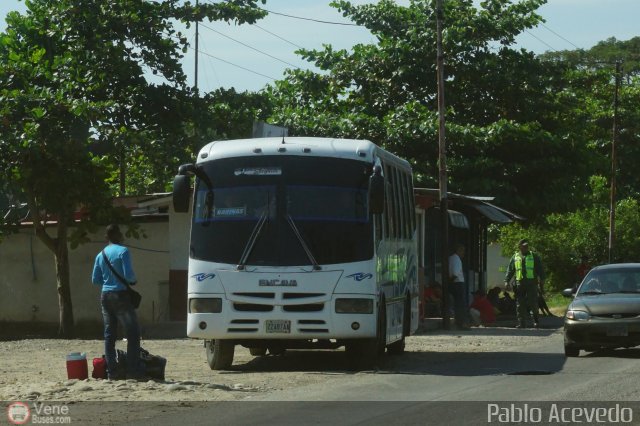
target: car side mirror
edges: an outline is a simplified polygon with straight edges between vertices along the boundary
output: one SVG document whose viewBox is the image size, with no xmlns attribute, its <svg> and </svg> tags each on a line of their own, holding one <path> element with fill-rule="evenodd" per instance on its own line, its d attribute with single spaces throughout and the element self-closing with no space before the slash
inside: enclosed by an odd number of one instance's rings
<svg viewBox="0 0 640 426">
<path fill-rule="evenodd" d="M 562 291 L 562 295 L 565 297 L 570 298 L 574 297 L 575 293 L 574 289 L 572 288 L 567 288 L 563 290 Z"/>
</svg>

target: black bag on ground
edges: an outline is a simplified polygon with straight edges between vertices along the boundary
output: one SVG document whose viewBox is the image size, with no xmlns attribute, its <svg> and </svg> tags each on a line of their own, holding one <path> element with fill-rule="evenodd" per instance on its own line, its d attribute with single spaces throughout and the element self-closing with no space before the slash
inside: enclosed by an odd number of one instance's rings
<svg viewBox="0 0 640 426">
<path fill-rule="evenodd" d="M 153 379 L 165 381 L 165 370 L 167 361 L 164 357 L 153 355 L 143 348 L 140 348 L 140 361 L 145 365 L 145 376 Z M 127 368 L 126 363 L 127 353 L 121 350 L 117 350 L 116 353 L 117 368 L 118 376 L 125 377 Z"/>
<path fill-rule="evenodd" d="M 151 354 L 146 350 L 142 348 L 140 350 L 140 357 L 141 361 L 145 364 L 145 375 L 153 379 L 161 380 L 165 380 L 165 371 L 167 360 L 163 357 Z"/>
<path fill-rule="evenodd" d="M 126 379 L 127 365 L 126 360 L 127 354 L 125 351 L 118 349 L 116 351 L 116 366 L 115 377 L 121 379 Z"/>
</svg>

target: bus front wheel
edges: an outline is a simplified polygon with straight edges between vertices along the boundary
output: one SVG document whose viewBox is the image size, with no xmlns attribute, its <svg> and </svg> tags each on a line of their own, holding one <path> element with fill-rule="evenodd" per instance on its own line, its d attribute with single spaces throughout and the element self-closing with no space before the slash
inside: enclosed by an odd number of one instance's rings
<svg viewBox="0 0 640 426">
<path fill-rule="evenodd" d="M 208 365 L 213 370 L 222 370 L 227 369 L 232 365 L 233 361 L 235 345 L 234 343 L 228 340 L 218 339 L 206 341 L 206 352 Z"/>
<path fill-rule="evenodd" d="M 383 299 L 380 303 L 380 305 L 376 327 L 376 337 L 367 339 L 355 339 L 349 342 L 345 346 L 345 350 L 350 369 L 356 370 L 365 369 L 372 369 L 376 367 L 380 357 L 384 355 L 386 344 L 386 306 Z"/>
<path fill-rule="evenodd" d="M 404 308 L 403 317 L 403 333 L 401 339 L 393 343 L 388 346 L 388 353 L 391 355 L 400 355 L 404 353 L 405 349 L 405 338 L 410 335 L 411 323 L 411 308 L 410 299 L 407 297 Z"/>
</svg>

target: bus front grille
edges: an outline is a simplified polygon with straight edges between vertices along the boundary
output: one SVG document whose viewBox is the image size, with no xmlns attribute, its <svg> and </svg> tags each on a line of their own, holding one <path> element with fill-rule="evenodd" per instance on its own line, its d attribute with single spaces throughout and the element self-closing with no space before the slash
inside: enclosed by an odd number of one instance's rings
<svg viewBox="0 0 640 426">
<path fill-rule="evenodd" d="M 234 292 L 233 295 L 235 296 L 250 297 L 267 299 L 271 299 L 275 298 L 275 293 L 271 292 Z"/>
<path fill-rule="evenodd" d="M 318 312 L 324 310 L 324 303 L 313 303 L 311 304 L 304 304 L 290 305 L 286 305 L 282 307 L 285 312 Z"/>
<path fill-rule="evenodd" d="M 249 312 L 269 312 L 273 310 L 273 306 L 271 305 L 258 304 L 248 303 L 242 303 L 236 302 L 232 304 L 236 311 Z"/>
<path fill-rule="evenodd" d="M 326 295 L 325 293 L 292 293 L 288 292 L 290 293 L 283 293 L 282 298 L 285 299 L 301 299 L 305 298 L 322 297 Z"/>
</svg>

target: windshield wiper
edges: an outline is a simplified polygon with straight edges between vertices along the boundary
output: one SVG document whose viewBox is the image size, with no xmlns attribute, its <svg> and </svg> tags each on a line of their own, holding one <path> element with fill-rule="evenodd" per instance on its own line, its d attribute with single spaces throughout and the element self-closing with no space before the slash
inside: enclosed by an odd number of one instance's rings
<svg viewBox="0 0 640 426">
<path fill-rule="evenodd" d="M 257 240 L 263 227 L 267 220 L 269 214 L 269 210 L 267 207 L 263 212 L 255 226 L 248 240 L 241 257 L 239 262 L 237 266 L 237 270 L 242 270 L 244 269 L 249 256 L 254 247 Z"/>
<path fill-rule="evenodd" d="M 608 293 L 597 290 L 587 290 L 589 291 L 584 291 L 579 293 L 579 295 L 595 295 L 608 294 Z"/>
<path fill-rule="evenodd" d="M 321 270 L 321 268 L 314 257 L 299 231 L 293 219 L 289 213 L 286 217 L 288 223 L 289 223 L 305 252 L 307 256 L 311 262 L 313 266 L 313 270 Z"/>
</svg>

